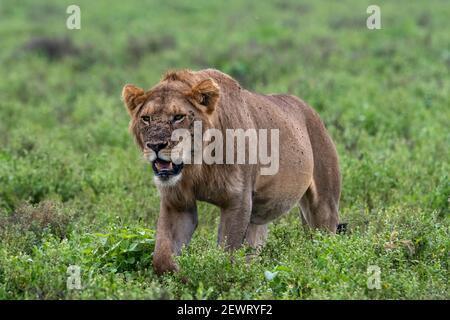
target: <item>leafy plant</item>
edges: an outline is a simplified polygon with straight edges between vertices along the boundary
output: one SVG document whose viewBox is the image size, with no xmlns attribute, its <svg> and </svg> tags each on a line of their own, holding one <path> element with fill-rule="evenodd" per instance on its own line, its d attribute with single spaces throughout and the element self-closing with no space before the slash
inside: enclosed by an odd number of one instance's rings
<svg viewBox="0 0 450 320">
<path fill-rule="evenodd" d="M 275 297 L 288 297 L 292 298 L 296 296 L 295 277 L 294 277 L 292 269 L 286 266 L 278 265 L 270 271 L 266 270 L 264 273 L 264 276 L 272 292 Z"/>
<path fill-rule="evenodd" d="M 87 264 L 91 264 L 95 267 L 110 272 L 120 272 L 144 269 L 150 267 L 155 242 L 154 231 L 150 229 L 137 227 L 122 227 L 112 226 L 108 233 L 96 233 L 88 235 L 81 241 L 85 247 L 83 251 Z"/>
</svg>

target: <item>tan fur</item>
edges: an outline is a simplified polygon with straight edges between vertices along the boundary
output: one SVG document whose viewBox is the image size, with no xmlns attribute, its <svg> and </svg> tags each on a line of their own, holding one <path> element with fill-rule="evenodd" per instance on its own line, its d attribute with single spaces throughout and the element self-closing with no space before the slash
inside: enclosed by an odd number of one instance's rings
<svg viewBox="0 0 450 320">
<path fill-rule="evenodd" d="M 178 269 L 172 257 L 179 253 L 183 245 L 187 245 L 197 225 L 196 201 L 205 201 L 221 207 L 218 242 L 228 249 L 235 249 L 242 245 L 245 239 L 253 247 L 262 246 L 267 236 L 267 224 L 296 205 L 301 205 L 304 221 L 314 228 L 323 228 L 336 233 L 341 183 L 336 149 L 317 113 L 298 98 L 290 95 L 261 95 L 245 90 L 231 77 L 216 70 L 209 69 L 196 72 L 185 70 L 168 72 L 155 87 L 145 91 L 132 85 L 125 85 L 122 95 L 131 118 L 130 129 L 141 149 L 146 153 L 145 143 L 167 143 L 167 153 L 177 144 L 169 141 L 171 132 L 178 127 L 192 130 L 193 120 L 202 120 L 203 129 L 216 128 L 222 131 L 225 136 L 225 129 L 280 129 L 280 157 L 278 174 L 270 176 L 260 175 L 260 164 L 248 165 L 191 164 L 184 167 L 180 181 L 173 186 L 160 186 L 161 203 L 153 265 L 158 274 Z M 179 113 L 186 114 L 186 119 L 179 124 L 171 124 L 168 119 Z M 144 114 L 151 116 L 151 125 L 143 124 L 141 118 Z"/>
</svg>

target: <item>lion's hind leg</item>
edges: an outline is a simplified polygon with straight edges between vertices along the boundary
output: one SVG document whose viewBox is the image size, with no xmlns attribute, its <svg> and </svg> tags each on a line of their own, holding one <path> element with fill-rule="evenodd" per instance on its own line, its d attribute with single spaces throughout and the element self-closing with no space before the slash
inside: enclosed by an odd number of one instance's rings
<svg viewBox="0 0 450 320">
<path fill-rule="evenodd" d="M 335 146 L 318 115 L 310 109 L 305 109 L 305 114 L 307 114 L 308 131 L 312 149 L 314 165 L 313 168 L 313 176 L 309 187 L 300 200 L 300 206 L 305 219 L 309 226 L 313 228 L 327 229 L 331 232 L 336 233 L 339 222 L 339 215 L 338 213 L 341 187 L 341 179 L 337 152 Z"/>
<path fill-rule="evenodd" d="M 300 200 L 301 215 L 302 222 L 306 222 L 311 228 L 316 228 L 329 230 L 331 232 L 336 233 L 339 222 L 338 206 L 339 197 L 336 197 L 331 194 L 324 192 L 319 188 L 313 182 Z"/>
</svg>

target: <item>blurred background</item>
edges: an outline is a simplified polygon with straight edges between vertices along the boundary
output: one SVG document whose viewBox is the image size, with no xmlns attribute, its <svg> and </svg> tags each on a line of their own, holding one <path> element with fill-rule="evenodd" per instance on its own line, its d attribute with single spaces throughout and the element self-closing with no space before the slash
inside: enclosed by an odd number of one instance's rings
<svg viewBox="0 0 450 320">
<path fill-rule="evenodd" d="M 342 279 L 340 270 L 326 282 L 318 276 L 337 261 L 311 266 L 309 276 L 295 273 L 286 284 L 304 288 L 303 297 L 382 297 L 448 297 L 448 217 L 449 201 L 450 37 L 449 28 L 450 6 L 448 1 L 308 1 L 286 0 L 260 1 L 161 1 L 23 1 L 1 0 L 0 7 L 0 211 L 0 298 L 135 297 L 161 296 L 163 287 L 168 297 L 196 297 L 200 283 L 213 289 L 208 298 L 227 297 L 241 298 L 276 297 L 300 298 L 287 289 L 259 295 L 245 291 L 259 286 L 260 278 L 247 279 L 248 287 L 241 287 L 230 270 L 228 281 L 217 282 L 212 278 L 202 278 L 185 289 L 175 277 L 157 284 L 132 272 L 146 288 L 116 278 L 106 281 L 103 272 L 89 278 L 105 291 L 93 290 L 75 294 L 63 291 L 65 265 L 82 254 L 83 234 L 95 233 L 137 235 L 130 227 L 153 229 L 159 209 L 158 194 L 153 186 L 151 170 L 143 161 L 127 130 L 129 119 L 119 95 L 125 82 L 150 89 L 169 68 L 216 68 L 235 77 L 245 88 L 262 93 L 289 93 L 299 96 L 319 112 L 338 147 L 343 177 L 341 216 L 362 237 L 355 240 L 324 240 L 337 251 L 354 246 L 355 252 L 369 250 L 371 254 L 358 256 L 363 262 L 360 267 L 351 257 L 344 258 L 349 275 L 364 267 L 366 261 L 378 259 L 393 271 L 391 287 L 374 295 L 364 288 L 365 279 Z M 273 268 L 281 261 L 288 261 L 290 249 L 269 251 L 288 232 L 306 247 L 310 245 L 299 230 L 296 211 L 277 222 L 269 242 L 268 261 L 252 268 Z M 194 240 L 199 248 L 213 251 L 217 218 L 217 208 L 201 204 L 200 228 Z M 125 266 L 136 270 L 136 260 L 120 262 L 122 252 L 105 262 L 85 262 L 96 272 L 106 266 L 113 276 Z M 81 11 L 81 30 L 70 30 L 66 28 L 67 6 L 77 4 Z M 377 4 L 381 10 L 381 30 L 369 30 L 366 25 L 367 6 Z M 195 250 L 183 260 L 188 265 L 210 261 Z M 384 242 L 390 242 L 403 258 L 398 261 L 384 254 Z M 307 250 L 296 256 L 308 261 L 317 255 Z M 37 260 L 35 268 L 27 265 L 27 259 Z M 62 257 L 62 263 L 51 264 L 55 256 Z M 142 241 L 152 240 L 152 236 L 143 236 Z M 234 282 L 236 287 L 221 284 Z"/>
</svg>

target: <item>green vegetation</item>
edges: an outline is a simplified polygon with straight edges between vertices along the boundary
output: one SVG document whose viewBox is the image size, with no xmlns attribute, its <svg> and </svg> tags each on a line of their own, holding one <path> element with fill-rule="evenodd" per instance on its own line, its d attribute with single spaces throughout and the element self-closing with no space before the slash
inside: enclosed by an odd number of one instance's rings
<svg viewBox="0 0 450 320">
<path fill-rule="evenodd" d="M 74 1 L 5 1 L 0 4 L 0 299 L 134 299 L 160 298 L 339 299 L 449 299 L 450 236 L 449 209 L 450 39 L 449 28 L 450 6 L 445 1 L 378 1 L 382 15 L 382 29 L 370 31 L 366 27 L 368 1 L 319 1 L 303 2 L 295 0 L 259 1 L 145 1 L 75 1 L 81 7 L 81 30 L 66 30 L 66 7 Z M 300 225 L 297 208 L 271 225 L 267 246 L 251 262 L 246 262 L 247 247 L 237 251 L 233 258 L 216 246 L 217 208 L 200 203 L 200 224 L 190 246 L 178 259 L 182 272 L 157 278 L 150 266 L 159 201 L 149 165 L 145 164 L 127 131 L 128 116 L 120 99 L 121 87 L 127 82 L 150 88 L 168 68 L 196 68 L 215 67 L 235 77 L 243 86 L 261 93 L 288 92 L 301 97 L 319 111 L 338 147 L 343 177 L 341 218 L 350 225 L 348 234 L 335 236 L 304 230 Z M 66 289 L 67 269 L 69 265 L 80 265 L 83 290 Z M 381 270 L 381 290 L 367 288 L 367 266 L 376 264 Z M 44 38 L 60 39 L 50 47 Z"/>
</svg>

